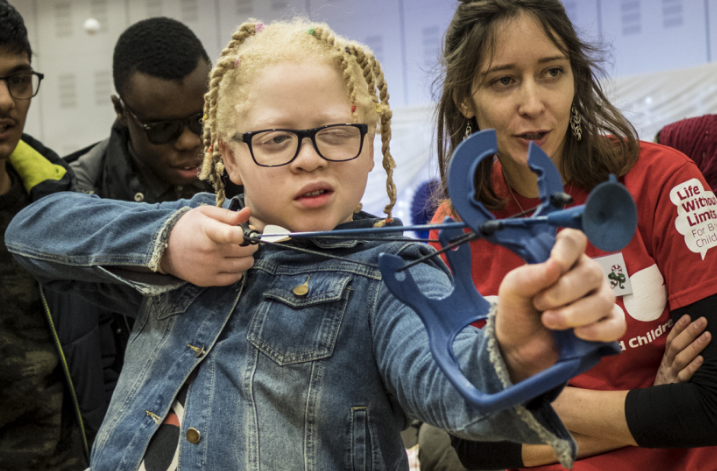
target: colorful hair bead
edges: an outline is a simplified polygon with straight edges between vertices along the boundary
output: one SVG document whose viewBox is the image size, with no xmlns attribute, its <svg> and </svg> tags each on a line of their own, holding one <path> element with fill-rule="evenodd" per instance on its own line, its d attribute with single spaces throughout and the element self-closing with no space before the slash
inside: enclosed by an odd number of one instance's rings
<svg viewBox="0 0 717 471">
<path fill-rule="evenodd" d="M 354 113 L 355 112 L 357 107 L 355 106 L 357 105 L 352 105 L 351 109 L 351 113 Z"/>
<path fill-rule="evenodd" d="M 255 26 L 255 33 L 257 34 L 263 31 L 265 27 L 265 26 L 262 22 L 258 22 Z"/>
<path fill-rule="evenodd" d="M 314 28 L 310 28 L 307 32 L 308 34 L 313 36 L 314 34 Z"/>
<path fill-rule="evenodd" d="M 241 62 L 241 58 L 238 56 L 237 56 L 234 61 L 234 66 L 237 67 L 239 66 Z"/>
</svg>

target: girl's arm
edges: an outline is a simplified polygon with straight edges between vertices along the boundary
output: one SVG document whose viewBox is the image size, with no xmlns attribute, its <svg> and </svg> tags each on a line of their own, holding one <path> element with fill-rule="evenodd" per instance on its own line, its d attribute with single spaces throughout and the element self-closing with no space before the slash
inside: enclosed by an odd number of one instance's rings
<svg viewBox="0 0 717 471">
<path fill-rule="evenodd" d="M 93 195 L 63 192 L 48 196 L 22 210 L 12 221 L 5 234 L 5 244 L 21 265 L 30 272 L 44 285 L 50 289 L 76 292 L 94 304 L 106 305 L 111 302 L 115 310 L 132 315 L 136 313 L 143 296 L 160 294 L 177 288 L 185 283 L 174 277 L 156 273 L 165 250 L 169 233 L 178 219 L 192 207 L 213 202 L 213 195 L 201 194 L 192 199 L 153 205 L 99 198 Z"/>
</svg>

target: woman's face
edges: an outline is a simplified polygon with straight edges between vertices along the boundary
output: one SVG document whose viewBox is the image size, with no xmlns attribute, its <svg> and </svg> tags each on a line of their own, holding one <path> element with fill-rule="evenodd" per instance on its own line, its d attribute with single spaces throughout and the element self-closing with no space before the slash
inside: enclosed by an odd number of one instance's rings
<svg viewBox="0 0 717 471">
<path fill-rule="evenodd" d="M 545 33 L 538 20 L 527 13 L 497 25 L 495 37 L 495 48 L 493 57 L 487 56 L 473 82 L 471 100 L 461 104 L 461 110 L 466 117 L 475 117 L 480 129 L 495 128 L 498 142 L 499 157 L 507 175 L 518 172 L 525 174 L 527 169 L 527 152 L 530 141 L 537 143 L 552 159 L 555 164 L 559 164 L 569 124 L 570 112 L 575 90 L 572 70 L 569 60 Z"/>
</svg>

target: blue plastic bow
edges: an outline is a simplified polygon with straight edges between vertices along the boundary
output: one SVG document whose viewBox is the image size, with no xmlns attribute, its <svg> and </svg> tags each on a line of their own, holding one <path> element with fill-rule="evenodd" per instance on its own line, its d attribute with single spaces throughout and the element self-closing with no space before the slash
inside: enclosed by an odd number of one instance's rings
<svg viewBox="0 0 717 471">
<path fill-rule="evenodd" d="M 541 204 L 530 218 L 497 220 L 475 198 L 473 177 L 480 162 L 497 154 L 497 141 L 495 131 L 487 130 L 472 135 L 457 147 L 450 162 L 448 177 L 448 191 L 455 210 L 462 220 L 473 232 L 494 243 L 505 246 L 529 263 L 539 263 L 547 260 L 554 244 L 558 227 L 574 227 L 584 231 L 593 245 L 605 251 L 618 251 L 630 242 L 636 228 L 637 214 L 634 202 L 626 189 L 612 175 L 609 181 L 598 185 L 589 195 L 585 205 L 563 210 L 564 195 L 561 176 L 548 156 L 534 142 L 529 145 L 528 165 L 537 176 Z M 408 271 L 396 275 L 406 264 L 399 256 L 382 254 L 379 259 L 380 270 L 389 289 L 398 299 L 409 306 L 421 317 L 428 333 L 430 347 L 437 364 L 466 400 L 485 413 L 492 412 L 525 402 L 566 383 L 571 378 L 596 365 L 602 356 L 617 354 L 621 350 L 617 343 L 588 342 L 577 338 L 571 330 L 554 332 L 560 355 L 557 363 L 540 373 L 497 393 L 491 394 L 477 390 L 462 373 L 452 348 L 455 336 L 468 325 L 487 317 L 490 305 L 477 290 L 472 282 L 470 246 L 465 244 L 445 253 L 454 276 L 453 291 L 441 299 L 428 298 L 422 293 Z M 461 227 L 447 227 L 440 231 L 439 238 L 443 247 L 464 233 Z"/>
</svg>

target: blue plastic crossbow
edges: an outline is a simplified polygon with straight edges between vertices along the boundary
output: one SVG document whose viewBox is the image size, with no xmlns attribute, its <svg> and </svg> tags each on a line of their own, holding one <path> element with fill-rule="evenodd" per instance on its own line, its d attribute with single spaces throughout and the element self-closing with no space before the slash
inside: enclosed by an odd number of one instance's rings
<svg viewBox="0 0 717 471">
<path fill-rule="evenodd" d="M 541 203 L 530 218 L 496 220 L 475 198 L 474 175 L 480 162 L 497 154 L 496 131 L 486 130 L 474 134 L 457 147 L 450 161 L 448 175 L 448 190 L 454 209 L 468 228 L 481 237 L 508 248 L 530 264 L 546 261 L 555 242 L 558 227 L 571 227 L 583 230 L 593 245 L 607 252 L 620 251 L 631 239 L 636 228 L 637 212 L 634 202 L 628 191 L 611 176 L 609 181 L 599 184 L 589 195 L 585 205 L 563 210 L 565 199 L 561 176 L 548 156 L 534 142 L 529 145 L 528 165 L 537 176 Z M 468 325 L 487 317 L 491 305 L 477 290 L 472 280 L 470 246 L 465 244 L 445 253 L 454 276 L 453 290 L 447 296 L 438 299 L 426 297 L 417 286 L 409 271 L 396 275 L 407 264 L 400 257 L 383 253 L 379 259 L 379 266 L 387 287 L 401 301 L 412 308 L 421 318 L 427 330 L 431 352 L 440 368 L 465 399 L 485 414 L 525 402 L 566 383 L 571 378 L 595 366 L 603 356 L 620 353 L 620 348 L 616 342 L 608 343 L 584 341 L 576 337 L 572 330 L 554 332 L 560 355 L 556 364 L 538 374 L 493 395 L 477 389 L 462 373 L 452 348 L 455 337 Z M 439 232 L 439 239 L 443 247 L 464 234 L 462 227 L 446 227 Z"/>
</svg>

